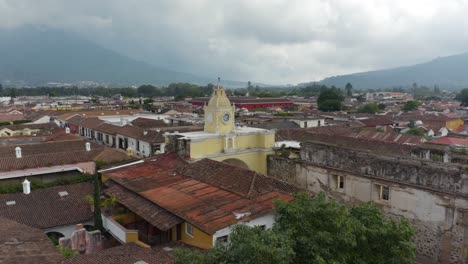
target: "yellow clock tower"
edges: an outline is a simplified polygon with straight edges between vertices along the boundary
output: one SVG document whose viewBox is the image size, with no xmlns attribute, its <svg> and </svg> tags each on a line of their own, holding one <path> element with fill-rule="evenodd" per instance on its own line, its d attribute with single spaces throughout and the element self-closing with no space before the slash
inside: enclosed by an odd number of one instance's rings
<svg viewBox="0 0 468 264">
<path fill-rule="evenodd" d="M 172 133 L 166 136 L 166 143 L 176 152 L 181 156 L 192 161 L 196 161 L 202 159 L 207 158 L 228 163 L 232 165 L 241 167 L 256 171 L 265 174 L 267 165 L 267 156 L 273 153 L 273 148 L 275 141 L 275 133 L 271 130 L 241 126 L 235 127 L 235 106 L 231 104 L 223 88 L 218 84 L 214 90 L 208 103 L 204 108 L 205 116 L 204 131 L 180 133 Z"/>
<path fill-rule="evenodd" d="M 213 91 L 212 95 L 209 101 L 207 106 L 204 107 L 205 119 L 204 131 L 207 133 L 219 133 L 224 134 L 234 130 L 235 126 L 234 121 L 234 113 L 235 108 L 230 102 L 226 94 L 224 89 L 218 85 Z"/>
</svg>

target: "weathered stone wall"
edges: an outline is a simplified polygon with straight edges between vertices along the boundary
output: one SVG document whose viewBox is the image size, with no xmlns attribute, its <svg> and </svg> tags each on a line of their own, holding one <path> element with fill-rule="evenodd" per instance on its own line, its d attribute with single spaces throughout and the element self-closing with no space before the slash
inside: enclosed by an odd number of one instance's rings
<svg viewBox="0 0 468 264">
<path fill-rule="evenodd" d="M 278 156 L 270 155 L 267 160 L 267 175 L 277 178 L 292 184 L 296 184 L 296 162 L 293 160 L 287 158 L 283 158 Z"/>
<path fill-rule="evenodd" d="M 467 258 L 464 254 L 468 238 L 468 215 L 464 218 L 464 212 L 468 207 L 465 170 L 454 164 L 436 163 L 415 158 L 405 157 L 380 156 L 344 148 L 338 148 L 331 146 L 311 145 L 303 144 L 301 154 L 302 159 L 294 160 L 271 155 L 268 160 L 268 175 L 282 179 L 315 193 L 323 191 L 328 195 L 348 204 L 355 204 L 372 201 L 391 217 L 404 217 L 410 220 L 416 231 L 415 241 L 417 248 L 419 263 L 460 263 Z M 378 184 L 383 184 L 390 187 L 390 197 L 388 201 L 376 200 L 374 187 Z M 346 185 L 341 189 L 337 189 L 334 180 L 337 176 L 344 177 Z"/>
<path fill-rule="evenodd" d="M 362 175 L 367 175 L 396 181 L 409 184 L 417 185 L 439 191 L 454 193 L 459 193 L 468 194 L 468 176 L 463 168 L 457 165 L 446 163 L 439 163 L 411 157 L 403 157 L 375 155 L 361 151 L 357 151 L 325 145 L 313 143 L 303 143 L 301 151 L 301 159 L 310 163 L 334 168 Z"/>
</svg>

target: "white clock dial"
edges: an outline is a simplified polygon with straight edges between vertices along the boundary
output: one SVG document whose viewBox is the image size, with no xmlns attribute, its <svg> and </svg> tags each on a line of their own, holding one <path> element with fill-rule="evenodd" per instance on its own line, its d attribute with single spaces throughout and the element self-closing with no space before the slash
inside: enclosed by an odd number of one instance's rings
<svg viewBox="0 0 468 264">
<path fill-rule="evenodd" d="M 226 112 L 225 112 L 222 117 L 222 119 L 224 123 L 228 123 L 229 122 L 231 117 L 230 118 L 230 113 Z"/>
<path fill-rule="evenodd" d="M 210 123 L 213 122 L 213 114 L 212 113 L 208 113 L 206 117 L 206 122 Z"/>
</svg>

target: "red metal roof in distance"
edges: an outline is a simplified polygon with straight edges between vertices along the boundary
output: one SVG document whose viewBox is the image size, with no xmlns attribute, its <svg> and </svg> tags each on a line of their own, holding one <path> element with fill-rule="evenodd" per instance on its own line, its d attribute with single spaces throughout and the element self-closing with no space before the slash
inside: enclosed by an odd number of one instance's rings
<svg viewBox="0 0 468 264">
<path fill-rule="evenodd" d="M 275 199 L 289 201 L 293 199 L 291 193 L 297 191 L 295 187 L 255 172 L 212 160 L 203 160 L 193 163 L 188 163 L 173 153 L 163 155 L 149 158 L 142 163 L 102 173 L 116 182 L 137 193 L 202 230 L 207 233 L 212 234 L 219 230 L 232 225 L 242 220 L 253 219 L 273 211 Z M 238 213 L 250 212 L 250 215 L 241 219 L 237 219 L 233 212 Z"/>
</svg>

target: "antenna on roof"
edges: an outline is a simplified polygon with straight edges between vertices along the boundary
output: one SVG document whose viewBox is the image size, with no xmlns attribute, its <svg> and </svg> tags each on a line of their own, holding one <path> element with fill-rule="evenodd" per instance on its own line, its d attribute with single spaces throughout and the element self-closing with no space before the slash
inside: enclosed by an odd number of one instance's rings
<svg viewBox="0 0 468 264">
<path fill-rule="evenodd" d="M 217 89 L 219 89 L 220 85 L 220 77 L 218 77 Z"/>
</svg>

